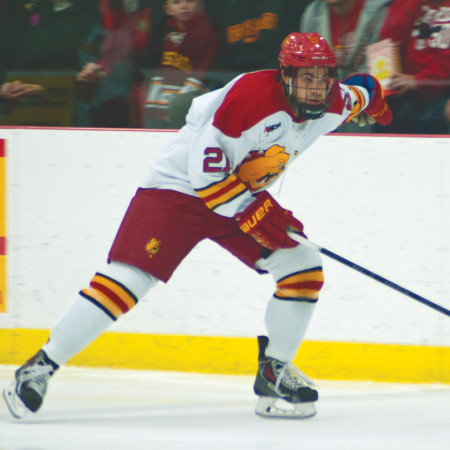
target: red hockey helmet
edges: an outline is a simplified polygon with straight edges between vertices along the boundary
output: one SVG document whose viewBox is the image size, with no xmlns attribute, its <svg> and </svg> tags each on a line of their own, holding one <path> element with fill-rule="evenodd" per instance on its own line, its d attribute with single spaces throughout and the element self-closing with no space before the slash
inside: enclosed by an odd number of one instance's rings
<svg viewBox="0 0 450 450">
<path fill-rule="evenodd" d="M 295 32 L 290 34 L 283 40 L 279 55 L 280 73 L 281 83 L 289 103 L 295 114 L 298 118 L 315 119 L 322 117 L 335 98 L 337 87 L 337 72 L 335 55 L 324 38 L 319 33 L 301 33 Z M 303 68 L 310 68 L 308 74 L 317 80 L 313 83 L 309 78 L 308 85 L 302 86 L 302 81 L 299 72 L 304 72 Z"/>
<path fill-rule="evenodd" d="M 283 40 L 279 57 L 280 66 L 311 67 L 317 66 L 321 67 L 325 66 L 334 68 L 336 65 L 335 55 L 324 38 L 319 33 L 302 33 L 294 32 L 289 35 Z"/>
</svg>

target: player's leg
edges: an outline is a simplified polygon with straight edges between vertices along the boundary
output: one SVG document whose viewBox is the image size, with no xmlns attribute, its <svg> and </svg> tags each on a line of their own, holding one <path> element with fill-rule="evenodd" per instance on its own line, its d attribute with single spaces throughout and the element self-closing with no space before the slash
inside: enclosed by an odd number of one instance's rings
<svg viewBox="0 0 450 450">
<path fill-rule="evenodd" d="M 265 321 L 270 340 L 266 353 L 270 356 L 282 360 L 289 361 L 293 360 L 302 341 L 314 311 L 324 280 L 322 269 L 322 260 L 318 252 L 301 245 L 291 249 L 281 249 L 274 252 L 268 258 L 259 260 L 256 265 L 258 269 L 263 269 L 271 274 L 276 284 L 276 291 L 269 301 L 266 312 Z"/>
<path fill-rule="evenodd" d="M 59 365 L 63 365 L 101 335 L 111 324 L 133 308 L 158 281 L 155 277 L 131 265 L 112 261 L 93 277 L 88 287 L 80 291 L 77 297 L 70 305 L 51 330 L 49 341 L 42 347 L 48 357 Z"/>
<path fill-rule="evenodd" d="M 256 413 L 267 416 L 296 417 L 308 417 L 315 414 L 314 402 L 318 399 L 318 395 L 311 381 L 293 366 L 292 362 L 302 341 L 313 313 L 323 283 L 322 264 L 321 257 L 317 252 L 300 245 L 292 249 L 281 249 L 271 253 L 262 248 L 251 238 L 238 230 L 214 239 L 214 240 L 248 265 L 263 273 L 270 273 L 276 284 L 276 289 L 267 306 L 265 318 L 268 337 L 258 338 L 259 350 L 259 368 L 255 382 L 255 392 L 259 397 Z M 292 406 L 284 409 L 275 404 L 278 399 L 286 399 Z"/>
<path fill-rule="evenodd" d="M 254 387 L 255 392 L 259 397 L 256 410 L 258 414 L 266 416 L 297 417 L 310 417 L 316 413 L 314 403 L 318 398 L 318 394 L 311 380 L 298 370 L 292 363 L 302 342 L 318 299 L 323 282 L 322 264 L 320 256 L 315 251 L 303 246 L 298 246 L 293 249 L 279 249 L 268 258 L 259 261 L 256 266 L 271 273 L 276 283 L 276 289 L 267 306 L 265 320 L 268 337 L 258 337 L 259 350 L 258 371 Z M 276 399 L 281 399 L 293 404 L 292 409 Z"/>
<path fill-rule="evenodd" d="M 4 391 L 4 396 L 11 412 L 15 417 L 21 417 L 27 410 L 34 412 L 40 408 L 47 389 L 48 381 L 55 371 L 102 334 L 111 324 L 135 305 L 158 280 L 167 281 L 180 262 L 199 241 L 205 237 L 202 222 L 202 214 L 207 209 L 200 199 L 170 191 L 140 189 L 133 199 L 120 227 L 109 255 L 109 264 L 93 277 L 88 287 L 82 290 L 52 329 L 49 340 L 38 353 L 17 371 L 14 383 Z"/>
<path fill-rule="evenodd" d="M 122 315 L 130 310 L 157 282 L 156 278 L 141 270 L 126 264 L 113 262 L 94 276 L 88 288 L 81 291 L 59 319 L 51 330 L 48 342 L 43 346 L 41 350 L 16 371 L 13 383 L 5 389 L 3 393 L 7 406 L 14 417 L 21 418 L 27 411 L 36 412 L 41 406 L 47 390 L 48 383 L 50 378 L 60 366 L 64 364 L 95 340 L 116 320 Z"/>
</svg>

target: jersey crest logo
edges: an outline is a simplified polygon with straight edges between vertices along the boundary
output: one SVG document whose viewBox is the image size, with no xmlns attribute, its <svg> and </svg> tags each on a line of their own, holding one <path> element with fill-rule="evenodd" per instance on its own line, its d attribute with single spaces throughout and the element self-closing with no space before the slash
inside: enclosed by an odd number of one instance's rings
<svg viewBox="0 0 450 450">
<path fill-rule="evenodd" d="M 155 238 L 152 238 L 147 242 L 145 246 L 145 250 L 149 257 L 150 258 L 151 258 L 158 252 L 161 245 L 161 241 Z"/>
<path fill-rule="evenodd" d="M 285 148 L 278 145 L 274 145 L 265 151 L 252 151 L 239 168 L 237 175 L 240 180 L 245 184 L 250 191 L 255 192 L 263 189 L 281 173 L 283 172 L 289 159 L 290 155 L 285 152 Z"/>
<path fill-rule="evenodd" d="M 267 126 L 264 131 L 266 133 L 270 133 L 274 131 L 280 127 L 281 125 L 281 121 L 280 123 L 272 125 Z"/>
</svg>

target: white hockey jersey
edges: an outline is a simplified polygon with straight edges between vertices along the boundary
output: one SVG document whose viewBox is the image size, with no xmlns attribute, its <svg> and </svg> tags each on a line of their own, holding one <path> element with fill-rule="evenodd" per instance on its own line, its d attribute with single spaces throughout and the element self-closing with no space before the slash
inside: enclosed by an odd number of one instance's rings
<svg viewBox="0 0 450 450">
<path fill-rule="evenodd" d="M 254 199 L 251 195 L 265 189 L 284 173 L 288 165 L 308 148 L 319 137 L 334 130 L 344 122 L 351 119 L 365 108 L 370 97 L 364 88 L 344 85 L 339 85 L 337 94 L 333 103 L 328 109 L 323 118 L 314 120 L 296 120 L 285 98 L 276 70 L 264 70 L 241 75 L 222 88 L 195 98 L 189 112 L 186 124 L 162 151 L 145 178 L 142 187 L 149 188 L 170 189 L 201 198 L 209 208 L 221 215 L 231 217 L 244 210 Z"/>
</svg>

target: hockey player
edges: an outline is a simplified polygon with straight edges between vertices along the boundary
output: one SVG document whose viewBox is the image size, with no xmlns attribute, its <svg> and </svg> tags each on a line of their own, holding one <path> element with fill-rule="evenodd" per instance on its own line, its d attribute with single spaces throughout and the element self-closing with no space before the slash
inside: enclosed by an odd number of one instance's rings
<svg viewBox="0 0 450 450">
<path fill-rule="evenodd" d="M 373 77 L 365 74 L 353 75 L 341 85 L 337 80 L 334 55 L 326 41 L 317 33 L 292 33 L 283 40 L 279 57 L 279 70 L 265 70 L 241 75 L 222 88 L 195 99 L 187 117 L 187 123 L 161 153 L 132 200 L 116 236 L 108 257 L 108 263 L 79 294 L 52 329 L 48 341 L 39 352 L 16 371 L 14 383 L 4 390 L 4 397 L 12 414 L 18 418 L 28 411 L 37 412 L 47 391 L 48 381 L 57 369 L 94 340 L 111 324 L 135 305 L 159 280 L 167 282 L 182 260 L 199 241 L 210 238 L 257 272 L 272 274 L 276 290 L 268 302 L 265 318 L 267 335 L 258 337 L 259 348 L 258 367 L 253 390 L 257 396 L 256 413 L 263 416 L 300 418 L 314 416 L 318 393 L 311 381 L 291 364 L 302 341 L 323 284 L 322 264 L 319 254 L 290 238 L 289 232 L 303 234 L 303 225 L 291 212 L 282 208 L 266 190 L 317 138 L 337 128 L 341 123 L 366 114 L 381 124 L 388 124 L 392 118 L 379 84 Z"/>
</svg>

